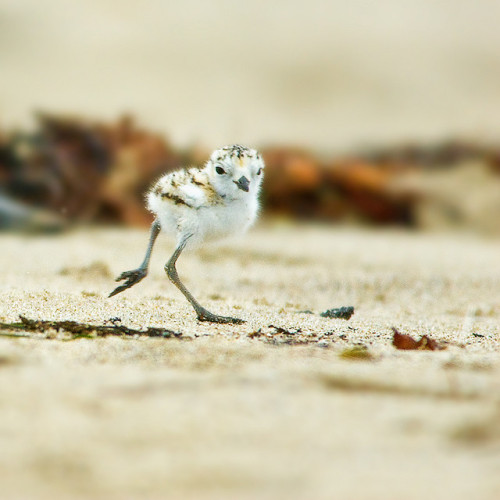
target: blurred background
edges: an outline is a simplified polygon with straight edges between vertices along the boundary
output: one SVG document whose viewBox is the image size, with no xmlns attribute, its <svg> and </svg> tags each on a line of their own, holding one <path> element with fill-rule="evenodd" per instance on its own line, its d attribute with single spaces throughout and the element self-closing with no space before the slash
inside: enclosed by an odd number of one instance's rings
<svg viewBox="0 0 500 500">
<path fill-rule="evenodd" d="M 0 0 L 0 228 L 56 231 L 77 223 L 148 225 L 151 219 L 144 209 L 144 191 L 162 173 L 187 163 L 202 164 L 213 149 L 229 143 L 241 143 L 263 150 L 267 164 L 264 197 L 265 214 L 327 222 L 402 226 L 426 229 L 463 229 L 490 235 L 500 235 L 500 2 L 463 0 L 299 1 L 160 0 L 120 2 L 116 0 L 61 1 Z"/>
</svg>

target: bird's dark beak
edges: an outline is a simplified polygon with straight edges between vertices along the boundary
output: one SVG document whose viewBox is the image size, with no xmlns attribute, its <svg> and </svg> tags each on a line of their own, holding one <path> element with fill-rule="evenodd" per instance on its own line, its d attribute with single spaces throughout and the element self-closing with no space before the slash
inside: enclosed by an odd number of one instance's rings
<svg viewBox="0 0 500 500">
<path fill-rule="evenodd" d="M 249 190 L 249 186 L 250 182 L 245 176 L 243 176 L 237 181 L 233 181 L 237 186 L 240 189 L 246 192 L 250 191 Z"/>
</svg>

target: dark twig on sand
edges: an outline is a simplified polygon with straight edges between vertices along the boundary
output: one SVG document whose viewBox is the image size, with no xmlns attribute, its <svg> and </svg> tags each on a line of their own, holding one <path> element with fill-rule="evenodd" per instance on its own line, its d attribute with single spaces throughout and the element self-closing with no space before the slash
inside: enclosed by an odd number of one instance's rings
<svg viewBox="0 0 500 500">
<path fill-rule="evenodd" d="M 182 333 L 167 329 L 154 327 L 149 327 L 144 330 L 135 329 L 127 327 L 121 324 L 119 318 L 112 318 L 109 325 L 96 325 L 81 323 L 73 321 L 56 321 L 34 320 L 20 316 L 20 322 L 12 323 L 0 323 L 0 328 L 6 332 L 0 332 L 1 336 L 12 336 L 12 331 L 21 332 L 33 332 L 44 333 L 50 330 L 54 330 L 60 332 L 69 333 L 73 338 L 98 336 L 99 337 L 105 337 L 110 335 L 119 336 L 141 336 L 171 338 L 173 337 L 178 338 L 182 337 Z"/>
</svg>

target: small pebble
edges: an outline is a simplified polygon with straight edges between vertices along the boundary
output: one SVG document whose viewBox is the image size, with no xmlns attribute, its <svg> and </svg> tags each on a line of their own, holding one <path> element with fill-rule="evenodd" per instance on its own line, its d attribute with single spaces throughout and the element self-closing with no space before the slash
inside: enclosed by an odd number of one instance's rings
<svg viewBox="0 0 500 500">
<path fill-rule="evenodd" d="M 349 320 L 354 313 L 354 306 L 347 306 L 338 308 L 330 309 L 319 314 L 321 317 L 334 318 Z"/>
</svg>

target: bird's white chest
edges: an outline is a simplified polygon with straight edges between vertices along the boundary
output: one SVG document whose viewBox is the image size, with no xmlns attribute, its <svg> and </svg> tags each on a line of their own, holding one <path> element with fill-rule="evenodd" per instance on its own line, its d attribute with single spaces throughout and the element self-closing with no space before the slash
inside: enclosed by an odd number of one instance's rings
<svg viewBox="0 0 500 500">
<path fill-rule="evenodd" d="M 247 200 L 239 200 L 224 204 L 207 208 L 202 207 L 197 212 L 199 230 L 203 235 L 203 239 L 215 239 L 234 234 L 243 233 L 254 223 L 257 213 L 257 200 L 249 199 Z"/>
</svg>

